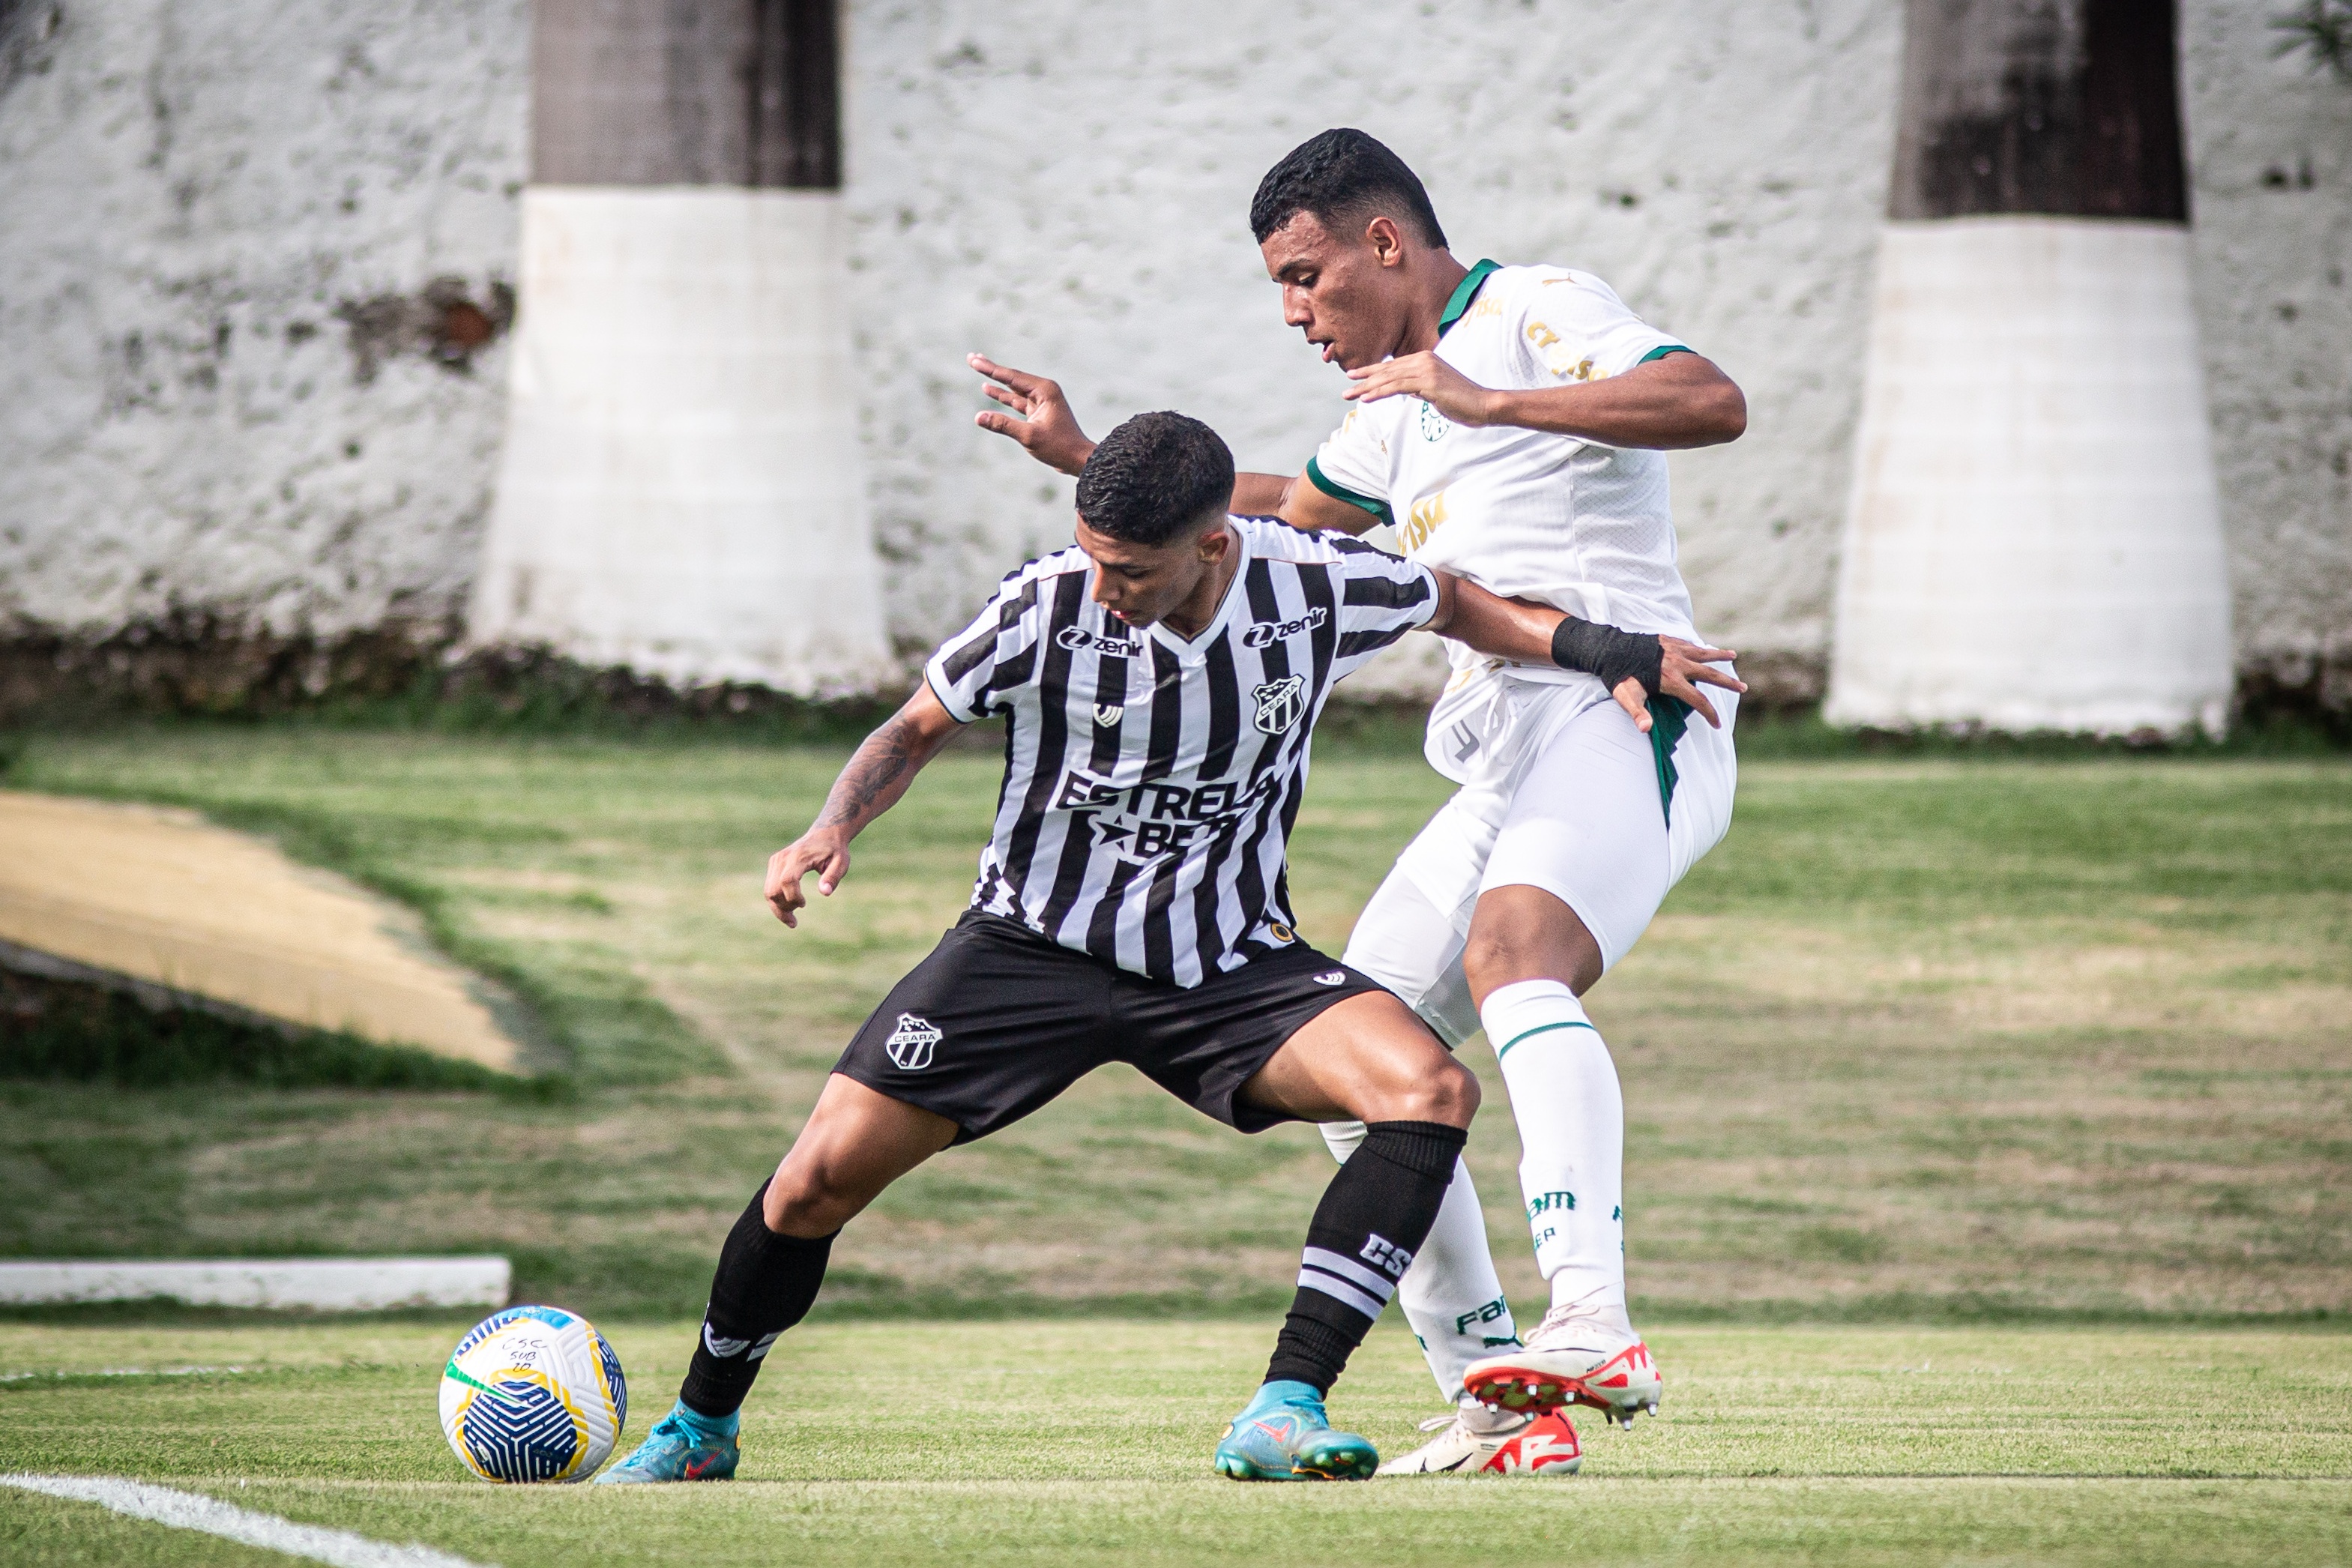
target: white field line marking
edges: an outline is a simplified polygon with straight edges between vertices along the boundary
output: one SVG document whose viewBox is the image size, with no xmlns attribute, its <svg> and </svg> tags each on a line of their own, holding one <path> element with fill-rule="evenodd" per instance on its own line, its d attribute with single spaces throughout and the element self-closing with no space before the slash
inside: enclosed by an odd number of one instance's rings
<svg viewBox="0 0 2352 1568">
<path fill-rule="evenodd" d="M 117 1513 L 176 1528 L 193 1530 L 250 1545 L 342 1568 L 486 1568 L 416 1542 L 397 1546 L 343 1531 L 298 1523 L 277 1516 L 241 1509 L 206 1496 L 118 1478 L 0 1473 L 0 1485 L 99 1505 Z"/>
<path fill-rule="evenodd" d="M 170 1377 L 243 1374 L 257 1370 L 236 1365 L 201 1365 L 150 1369 L 138 1367 L 17 1372 L 0 1374 L 0 1384 L 41 1380 L 62 1380 L 86 1378 Z"/>
</svg>

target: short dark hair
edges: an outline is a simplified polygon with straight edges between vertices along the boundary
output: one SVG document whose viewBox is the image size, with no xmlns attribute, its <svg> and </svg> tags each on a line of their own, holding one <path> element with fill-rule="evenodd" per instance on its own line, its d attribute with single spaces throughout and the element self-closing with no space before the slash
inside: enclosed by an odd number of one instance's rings
<svg viewBox="0 0 2352 1568">
<path fill-rule="evenodd" d="M 1324 132 L 1291 151 L 1265 175 L 1251 204 L 1250 221 L 1255 239 L 1261 244 L 1301 212 L 1310 213 L 1334 232 L 1344 223 L 1375 216 L 1375 209 L 1393 206 L 1389 215 L 1417 226 L 1423 242 L 1435 248 L 1447 249 L 1447 241 L 1422 181 L 1390 148 L 1360 129 L 1339 128 Z"/>
<path fill-rule="evenodd" d="M 1181 538 L 1212 516 L 1223 516 L 1230 505 L 1235 480 L 1234 462 L 1225 442 L 1207 425 L 1172 411 L 1136 415 L 1115 428 L 1095 447 L 1077 479 L 1076 508 L 1089 529 L 1124 542 L 1157 547 Z"/>
</svg>

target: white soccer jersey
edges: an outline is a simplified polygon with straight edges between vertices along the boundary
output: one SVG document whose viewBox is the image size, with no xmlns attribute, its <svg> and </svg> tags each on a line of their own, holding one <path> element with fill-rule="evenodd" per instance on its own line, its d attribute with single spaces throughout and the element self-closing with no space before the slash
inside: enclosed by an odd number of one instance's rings
<svg viewBox="0 0 2352 1568">
<path fill-rule="evenodd" d="M 1678 572 L 1665 455 L 1509 426 L 1459 427 L 1418 397 L 1400 395 L 1356 405 L 1307 466 L 1318 487 L 1390 522 L 1408 556 L 1505 595 L 1526 598 L 1626 630 L 1694 637 L 1690 599 Z M 1555 267 L 1506 267 L 1483 259 L 1463 279 L 1441 319 L 1438 356 L 1484 387 L 1516 390 L 1555 387 L 1602 379 L 1684 347 L 1643 321 L 1596 276 Z M 1514 672 L 1543 681 L 1580 679 L 1550 666 L 1521 666 Z M 1458 644 L 1449 644 L 1457 672 L 1481 660 Z"/>
<path fill-rule="evenodd" d="M 971 907 L 1018 921 L 1055 942 L 1150 977 L 1188 987 L 1296 942 L 1286 877 L 1286 837 L 1305 791 L 1311 730 L 1334 682 L 1435 615 L 1438 588 L 1429 569 L 1340 535 L 1300 533 L 1276 520 L 1232 517 L 1241 565 L 1213 622 L 1189 640 L 1161 624 L 1139 631 L 1112 617 L 1088 595 L 1091 559 L 1074 546 L 1011 573 L 973 623 L 933 655 L 926 675 L 940 701 L 961 722 L 997 713 L 1007 719 L 1006 771 L 991 840 L 982 856 Z"/>
</svg>

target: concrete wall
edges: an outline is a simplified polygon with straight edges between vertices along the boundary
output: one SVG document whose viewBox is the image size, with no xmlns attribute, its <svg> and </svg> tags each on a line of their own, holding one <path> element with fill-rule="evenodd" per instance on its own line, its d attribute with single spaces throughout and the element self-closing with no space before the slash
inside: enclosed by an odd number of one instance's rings
<svg viewBox="0 0 2352 1568">
<path fill-rule="evenodd" d="M 2268 4 L 2186 4 L 2182 44 L 2197 290 L 2242 675 L 2265 676 L 2291 688 L 2315 684 L 2330 708 L 2352 709 L 2352 81 L 2312 73 L 2297 59 L 2274 59 Z"/>
<path fill-rule="evenodd" d="M 1901 8 L 1867 0 L 1744 0 L 1734 7 L 1654 0 L 1473 0 L 1445 7 L 1328 0 L 1232 8 L 1211 28 L 1194 5 L 937 0 L 857 6 L 851 33 L 850 184 L 877 530 L 902 574 L 897 628 L 916 640 L 937 632 L 1009 558 L 1059 537 L 1067 489 L 998 443 L 958 428 L 973 402 L 955 355 L 968 346 L 1060 378 L 1094 426 L 1144 406 L 1180 405 L 1227 431 L 1244 464 L 1294 472 L 1336 419 L 1339 380 L 1284 329 L 1244 221 L 1255 179 L 1281 152 L 1329 123 L 1356 123 L 1389 141 L 1423 174 L 1459 256 L 1560 261 L 1601 272 L 1638 310 L 1719 360 L 1748 390 L 1752 426 L 1737 446 L 1673 458 L 1685 563 L 1705 628 L 1766 660 L 1783 690 L 1814 689 L 1829 637 L 1835 552 L 1849 485 L 1872 260 L 1892 160 Z M 2276 58 L 2264 0 L 2188 0 L 2183 30 L 2185 106 L 2195 179 L 2196 271 L 2244 661 L 2263 665 L 2330 650 L 2352 665 L 2352 85 Z"/>
<path fill-rule="evenodd" d="M 526 0 L 19 0 L 12 11 L 0 79 L 0 612 L 18 628 L 99 638 L 131 626 L 208 617 L 238 633 L 331 635 L 397 620 L 433 623 L 458 606 L 476 566 L 503 416 L 502 336 L 509 315 L 527 131 Z"/>
<path fill-rule="evenodd" d="M 1751 433 L 1736 447 L 1675 458 L 1685 566 L 1707 630 L 1778 661 L 1790 690 L 1818 678 L 1850 469 L 1872 255 L 1891 162 L 1900 8 L 1872 0 L 1304 0 L 1207 7 L 1153 0 L 847 0 L 845 133 L 855 339 L 867 471 L 896 635 L 919 645 L 961 618 L 1013 559 L 1065 537 L 1068 486 L 967 423 L 978 402 L 960 355 L 970 347 L 1061 377 L 1095 427 L 1142 407 L 1179 406 L 1218 424 L 1246 464 L 1295 470 L 1337 417 L 1339 380 L 1281 325 L 1244 221 L 1255 179 L 1283 150 L 1332 122 L 1373 130 L 1423 169 L 1460 255 L 1570 262 L 1605 275 L 1634 306 L 1721 361 L 1750 392 Z M 365 7 L 338 0 L 63 0 L 57 34 L 14 49 L 0 119 L 0 612 L 95 633 L 185 606 L 272 626 L 351 627 L 448 610 L 475 569 L 499 430 L 499 345 L 435 362 L 433 281 L 447 278 L 490 317 L 515 262 L 512 189 L 524 174 L 527 28 L 521 0 Z M 2298 679 L 2328 653 L 2352 672 L 2352 85 L 2273 58 L 2272 0 L 2189 0 L 2183 37 L 2199 293 L 2243 662 Z"/>
</svg>

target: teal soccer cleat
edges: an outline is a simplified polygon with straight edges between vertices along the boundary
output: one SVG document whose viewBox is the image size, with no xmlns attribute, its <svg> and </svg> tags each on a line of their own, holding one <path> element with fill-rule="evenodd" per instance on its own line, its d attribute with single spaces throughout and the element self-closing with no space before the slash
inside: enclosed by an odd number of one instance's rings
<svg viewBox="0 0 2352 1568">
<path fill-rule="evenodd" d="M 705 1417 L 680 1404 L 656 1424 L 636 1449 L 596 1478 L 597 1484 L 636 1484 L 729 1479 L 734 1473 L 740 1459 L 737 1436 L 740 1416 L 732 1414 L 723 1418 Z"/>
<path fill-rule="evenodd" d="M 1285 1381 L 1265 1384 L 1229 1427 L 1215 1449 L 1214 1463 L 1219 1473 L 1238 1480 L 1275 1480 L 1364 1479 L 1373 1476 L 1381 1461 L 1373 1445 L 1362 1436 L 1331 1429 L 1319 1394 L 1309 1384 Z"/>
</svg>

